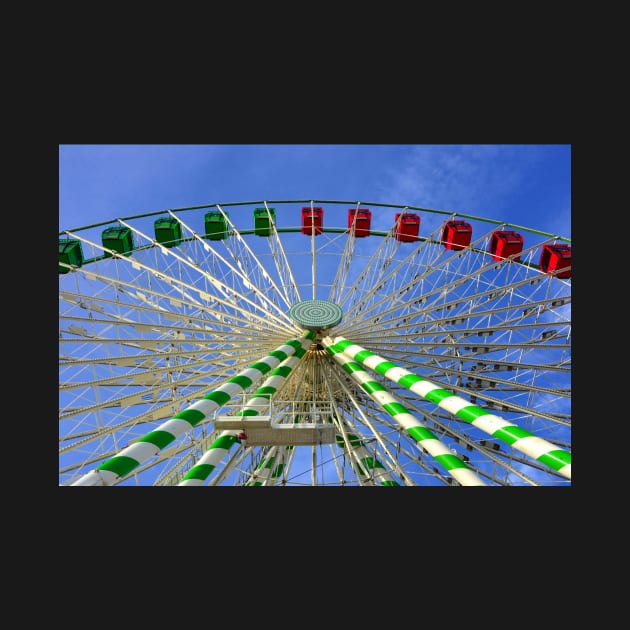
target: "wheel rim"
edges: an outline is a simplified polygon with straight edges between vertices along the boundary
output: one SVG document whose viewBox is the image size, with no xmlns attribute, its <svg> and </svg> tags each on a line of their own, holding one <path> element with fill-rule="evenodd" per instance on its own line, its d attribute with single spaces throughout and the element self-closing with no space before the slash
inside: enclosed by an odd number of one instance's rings
<svg viewBox="0 0 630 630">
<path fill-rule="evenodd" d="M 216 204 L 149 213 L 62 232 L 59 240 L 81 242 L 81 257 L 60 259 L 59 484 L 67 485 L 570 485 L 571 438 L 571 274 L 539 267 L 546 245 L 571 243 L 568 238 L 472 216 L 415 207 L 341 201 L 292 200 Z M 451 220 L 466 221 L 472 229 L 470 244 L 460 249 L 444 247 L 444 223 Z M 518 255 L 496 256 L 496 230 L 524 236 Z M 403 223 L 410 214 L 419 217 L 419 237 L 405 239 Z M 363 230 L 362 209 L 372 209 L 370 232 Z"/>
</svg>

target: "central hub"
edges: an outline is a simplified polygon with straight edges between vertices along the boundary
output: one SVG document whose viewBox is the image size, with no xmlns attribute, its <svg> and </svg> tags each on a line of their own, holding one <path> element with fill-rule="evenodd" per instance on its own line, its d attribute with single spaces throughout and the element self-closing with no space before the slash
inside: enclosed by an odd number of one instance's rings
<svg viewBox="0 0 630 630">
<path fill-rule="evenodd" d="M 289 311 L 289 316 L 297 323 L 305 329 L 316 331 L 321 331 L 332 327 L 340 323 L 343 317 L 343 311 L 338 305 L 330 301 L 314 299 L 299 302 L 293 305 Z"/>
</svg>

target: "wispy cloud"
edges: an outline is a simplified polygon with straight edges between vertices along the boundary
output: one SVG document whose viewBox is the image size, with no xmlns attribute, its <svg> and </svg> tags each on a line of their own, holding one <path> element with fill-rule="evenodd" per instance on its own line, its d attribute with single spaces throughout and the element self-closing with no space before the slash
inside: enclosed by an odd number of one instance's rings
<svg viewBox="0 0 630 630">
<path fill-rule="evenodd" d="M 398 167 L 388 169 L 377 185 L 378 201 L 406 204 L 461 213 L 486 218 L 515 221 L 515 208 L 520 208 L 526 198 L 531 199 L 531 190 L 543 189 L 542 179 L 548 177 L 546 163 L 554 161 L 558 148 L 535 145 L 424 145 L 410 147 Z M 555 224 L 557 233 L 564 235 L 570 222 L 570 198 L 566 198 L 562 207 L 538 206 L 534 203 L 520 209 L 530 217 L 530 223 L 525 226 L 544 230 L 543 220 L 548 227 Z M 426 224 L 423 233 L 433 226 Z"/>
</svg>

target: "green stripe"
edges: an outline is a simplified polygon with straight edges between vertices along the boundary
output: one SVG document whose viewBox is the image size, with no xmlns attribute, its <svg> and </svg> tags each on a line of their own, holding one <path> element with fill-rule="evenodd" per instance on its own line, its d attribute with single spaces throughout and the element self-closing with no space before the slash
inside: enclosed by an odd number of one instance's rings
<svg viewBox="0 0 630 630">
<path fill-rule="evenodd" d="M 326 346 L 326 350 L 330 353 L 328 354 L 334 355 L 343 352 L 343 350 L 336 347 L 338 345 L 337 344 L 330 346 Z"/>
<path fill-rule="evenodd" d="M 259 411 L 252 409 L 245 409 L 240 411 L 235 415 L 240 416 L 251 416 L 258 415 Z"/>
<path fill-rule="evenodd" d="M 292 369 L 290 366 L 282 365 L 283 366 L 279 366 L 272 371 L 271 376 L 279 376 L 286 377 L 291 373 Z"/>
<path fill-rule="evenodd" d="M 288 345 L 293 347 L 293 348 L 297 349 L 301 347 L 302 342 L 299 340 L 294 339 L 289 341 L 284 345 Z"/>
<path fill-rule="evenodd" d="M 275 459 L 275 457 L 270 457 L 269 459 L 265 461 L 265 463 L 264 467 L 267 468 L 271 468 Z"/>
<path fill-rule="evenodd" d="M 367 466 L 374 469 L 375 468 L 380 468 L 384 469 L 383 465 L 379 462 L 381 461 L 376 460 L 370 456 L 366 456 L 360 460 L 362 462 Z"/>
<path fill-rule="evenodd" d="M 277 388 L 273 386 L 264 386 L 257 389 L 254 393 L 252 398 L 259 398 L 257 397 L 268 399 L 277 391 Z"/>
<path fill-rule="evenodd" d="M 426 394 L 425 398 L 431 402 L 438 405 L 446 398 L 456 395 L 451 392 L 444 389 L 438 388 Z"/>
<path fill-rule="evenodd" d="M 438 455 L 434 457 L 436 461 L 442 465 L 445 469 L 449 471 L 455 469 L 465 469 L 469 468 L 464 464 L 464 462 L 454 455 L 450 454 L 446 454 L 442 455 Z"/>
<path fill-rule="evenodd" d="M 565 466 L 571 464 L 571 453 L 561 450 L 554 450 L 544 454 L 538 458 L 538 461 L 547 465 L 555 470 L 559 470 Z"/>
<path fill-rule="evenodd" d="M 215 466 L 211 464 L 201 464 L 196 466 L 195 466 L 185 475 L 184 480 L 195 479 L 203 481 L 208 477 L 213 470 L 214 470 Z"/>
<path fill-rule="evenodd" d="M 428 439 L 437 439 L 436 437 L 430 430 L 423 426 L 412 426 L 407 431 L 410 436 L 418 442 Z"/>
<path fill-rule="evenodd" d="M 359 371 L 365 372 L 365 368 L 358 363 L 352 361 L 348 361 L 342 365 L 342 367 L 347 373 L 351 374 L 352 372 Z"/>
<path fill-rule="evenodd" d="M 387 480 L 383 481 L 382 480 L 382 485 L 385 486 L 400 486 L 400 484 L 394 481 L 390 481 Z"/>
<path fill-rule="evenodd" d="M 274 357 L 278 359 L 282 362 L 283 361 L 289 356 L 284 352 L 280 350 L 276 350 L 271 352 L 268 356 Z"/>
<path fill-rule="evenodd" d="M 216 402 L 218 406 L 222 406 L 230 399 L 230 395 L 228 393 L 218 390 L 216 390 L 204 396 L 204 399 L 212 400 L 212 401 Z"/>
<path fill-rule="evenodd" d="M 374 381 L 367 381 L 369 382 L 362 383 L 361 386 L 365 391 L 371 394 L 378 391 L 386 391 L 385 387 L 379 383 Z"/>
<path fill-rule="evenodd" d="M 246 376 L 238 375 L 228 379 L 228 383 L 233 383 L 237 384 L 244 390 L 251 386 L 253 384 L 253 380 Z"/>
<path fill-rule="evenodd" d="M 223 435 L 218 437 L 211 445 L 208 450 L 216 448 L 221 448 L 227 450 L 229 450 L 236 441 L 241 441 L 234 435 Z"/>
<path fill-rule="evenodd" d="M 353 447 L 361 446 L 364 444 L 359 437 L 353 434 L 347 434 L 348 443 Z M 338 446 L 342 448 L 346 446 L 342 436 L 336 434 L 336 441 Z"/>
<path fill-rule="evenodd" d="M 304 349 L 303 346 L 300 345 L 296 350 L 294 354 L 295 357 L 300 358 L 308 351 Z"/>
<path fill-rule="evenodd" d="M 391 403 L 385 403 L 383 406 L 384 408 L 390 415 L 395 416 L 401 413 L 409 414 L 410 413 L 404 406 L 397 402 Z"/>
<path fill-rule="evenodd" d="M 375 354 L 367 350 L 362 350 L 357 353 L 353 358 L 358 361 L 361 362 L 365 361 L 368 358 L 372 356 L 376 356 Z"/>
<path fill-rule="evenodd" d="M 351 341 L 346 340 L 342 340 L 331 346 L 334 348 L 339 350 L 336 351 L 341 351 L 345 350 L 349 346 L 353 345 Z"/>
<path fill-rule="evenodd" d="M 161 450 L 176 439 L 175 436 L 167 431 L 156 430 L 150 432 L 138 440 L 138 442 L 145 442 L 153 444 Z"/>
<path fill-rule="evenodd" d="M 480 417 L 485 415 L 489 415 L 491 412 L 487 411 L 476 405 L 472 405 L 461 408 L 455 415 L 459 417 L 463 420 L 467 422 L 472 423 Z"/>
<path fill-rule="evenodd" d="M 260 391 L 256 391 L 254 395 L 253 399 L 259 398 L 267 400 L 270 400 L 272 395 L 276 391 L 275 388 L 264 388 L 269 389 L 273 390 L 269 393 L 261 393 Z"/>
<path fill-rule="evenodd" d="M 313 331 L 308 330 L 303 336 L 304 337 L 308 339 L 312 340 L 316 337 L 316 333 Z"/>
<path fill-rule="evenodd" d="M 399 379 L 398 383 L 402 386 L 410 390 L 412 386 L 418 382 L 426 380 L 414 374 L 408 374 Z"/>
<path fill-rule="evenodd" d="M 114 457 L 100 465 L 97 469 L 98 470 L 108 471 L 114 473 L 120 477 L 124 477 L 126 475 L 139 465 L 139 462 L 132 458 L 125 456 L 114 456 Z"/>
<path fill-rule="evenodd" d="M 530 437 L 533 435 L 526 430 L 514 425 L 501 427 L 491 435 L 511 445 L 518 440 L 526 437 Z"/>
<path fill-rule="evenodd" d="M 399 367 L 395 365 L 395 364 L 388 361 L 384 361 L 380 363 L 375 367 L 375 371 L 383 375 L 388 371 L 393 368 Z"/>
<path fill-rule="evenodd" d="M 250 369 L 256 369 L 262 373 L 263 374 L 267 373 L 270 369 L 271 371 L 271 366 L 264 362 L 256 362 L 250 366 Z"/>
<path fill-rule="evenodd" d="M 205 418 L 205 415 L 201 412 L 197 410 L 193 409 L 186 409 L 176 414 L 172 419 L 180 419 L 186 421 L 194 427 L 196 424 Z"/>
</svg>

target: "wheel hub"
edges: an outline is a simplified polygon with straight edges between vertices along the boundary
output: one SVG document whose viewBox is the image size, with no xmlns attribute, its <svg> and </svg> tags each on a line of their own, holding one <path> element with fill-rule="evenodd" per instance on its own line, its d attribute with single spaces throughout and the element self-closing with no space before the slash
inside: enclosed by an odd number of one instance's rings
<svg viewBox="0 0 630 630">
<path fill-rule="evenodd" d="M 325 300 L 314 299 L 299 302 L 293 305 L 289 311 L 289 316 L 297 323 L 304 328 L 310 330 L 318 332 L 331 328 L 340 323 L 343 317 L 343 311 L 338 305 L 332 302 Z"/>
</svg>

